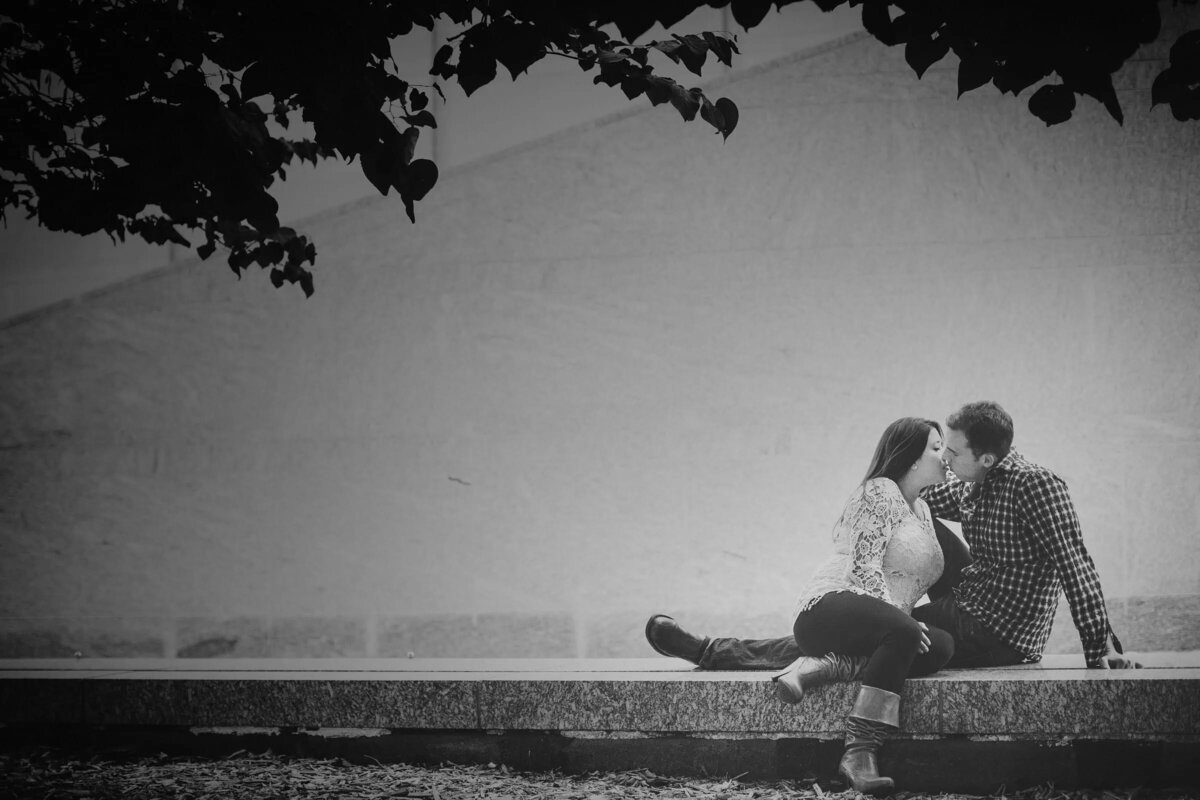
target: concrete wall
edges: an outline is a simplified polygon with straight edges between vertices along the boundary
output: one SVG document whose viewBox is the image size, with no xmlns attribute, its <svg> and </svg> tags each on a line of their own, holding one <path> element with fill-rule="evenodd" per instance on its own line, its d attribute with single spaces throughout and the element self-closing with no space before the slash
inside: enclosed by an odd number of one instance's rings
<svg viewBox="0 0 1200 800">
<path fill-rule="evenodd" d="M 237 282 L 219 265 L 186 264 L 0 329 L 0 654 L 461 655 L 649 655 L 640 631 L 648 613 L 662 610 L 717 633 L 785 634 L 798 586 L 827 551 L 830 528 L 886 423 L 906 413 L 943 417 L 965 400 L 999 399 L 1017 419 L 1017 448 L 1067 478 L 1121 635 L 1130 649 L 1199 648 L 1200 466 L 1200 235 L 1194 223 L 1200 174 L 1200 130 L 1147 107 L 1154 62 L 1135 62 L 1120 79 L 1125 126 L 1085 102 L 1071 123 L 1048 129 L 1018 101 L 983 90 L 956 101 L 953 65 L 915 80 L 899 52 L 859 37 L 738 76 L 719 88 L 742 107 L 742 124 L 728 143 L 664 108 L 630 112 L 446 176 L 412 227 L 390 198 L 366 201 L 320 219 L 311 229 L 321 243 L 318 292 L 310 301 L 252 278 Z M 1064 609 L 1056 626 L 1055 649 L 1079 649 Z"/>
</svg>

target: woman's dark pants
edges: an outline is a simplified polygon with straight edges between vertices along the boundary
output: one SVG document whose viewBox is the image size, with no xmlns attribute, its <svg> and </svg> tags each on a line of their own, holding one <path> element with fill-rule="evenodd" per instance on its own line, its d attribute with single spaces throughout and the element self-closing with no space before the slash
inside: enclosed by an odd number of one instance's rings
<svg viewBox="0 0 1200 800">
<path fill-rule="evenodd" d="M 899 694 L 906 678 L 931 674 L 944 666 L 954 653 L 954 640 L 943 630 L 930 625 L 927 633 L 931 644 L 926 653 L 919 652 L 923 632 L 917 620 L 889 603 L 869 596 L 844 591 L 827 594 L 811 608 L 799 614 L 794 624 L 794 637 L 804 655 L 817 656 L 827 653 L 869 657 L 860 678 L 863 684 Z"/>
</svg>

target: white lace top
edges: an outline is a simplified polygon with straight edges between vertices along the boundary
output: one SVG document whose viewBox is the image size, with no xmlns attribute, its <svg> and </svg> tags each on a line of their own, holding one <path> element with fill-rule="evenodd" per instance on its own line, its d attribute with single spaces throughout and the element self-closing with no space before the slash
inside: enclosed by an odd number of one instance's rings
<svg viewBox="0 0 1200 800">
<path fill-rule="evenodd" d="M 838 591 L 848 591 L 879 598 L 908 613 L 940 576 L 944 565 L 943 555 L 935 534 L 929 509 L 923 498 L 915 501 L 916 514 L 909 508 L 896 483 L 887 478 L 875 478 L 858 487 L 849 499 L 833 531 L 835 554 L 815 572 L 796 606 L 796 615 L 810 608 L 826 594 Z"/>
</svg>

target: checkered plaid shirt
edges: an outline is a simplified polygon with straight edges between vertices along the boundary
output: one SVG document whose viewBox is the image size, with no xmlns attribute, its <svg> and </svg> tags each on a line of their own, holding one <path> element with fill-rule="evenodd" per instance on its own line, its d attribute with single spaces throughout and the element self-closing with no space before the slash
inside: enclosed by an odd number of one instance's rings
<svg viewBox="0 0 1200 800">
<path fill-rule="evenodd" d="M 1052 472 L 1030 462 L 1013 450 L 990 470 L 982 483 L 965 483 L 953 477 L 947 482 L 929 487 L 922 494 L 935 516 L 959 522 L 973 558 L 954 590 L 957 604 L 1030 661 L 1040 660 L 1051 629 L 1060 591 L 1065 592 L 1088 665 L 1096 663 L 1107 653 L 1110 628 L 1097 571 L 1083 543 L 1080 526 L 1064 481 Z"/>
</svg>

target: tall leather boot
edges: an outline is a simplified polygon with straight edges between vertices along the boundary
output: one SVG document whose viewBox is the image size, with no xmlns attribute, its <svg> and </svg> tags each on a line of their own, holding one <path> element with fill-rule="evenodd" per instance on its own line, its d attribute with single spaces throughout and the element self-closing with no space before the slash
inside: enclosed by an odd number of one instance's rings
<svg viewBox="0 0 1200 800">
<path fill-rule="evenodd" d="M 894 791 L 894 780 L 878 774 L 877 753 L 884 740 L 898 730 L 900 698 L 898 694 L 871 686 L 862 686 L 846 724 L 846 749 L 839 765 L 839 772 L 854 789 L 862 793 L 881 794 Z"/>
<path fill-rule="evenodd" d="M 855 657 L 830 653 L 817 657 L 801 657 L 784 670 L 772 676 L 779 699 L 785 703 L 794 704 L 800 702 L 806 690 L 834 682 L 850 682 L 858 679 L 862 670 L 868 661 L 868 657 Z"/>
</svg>

